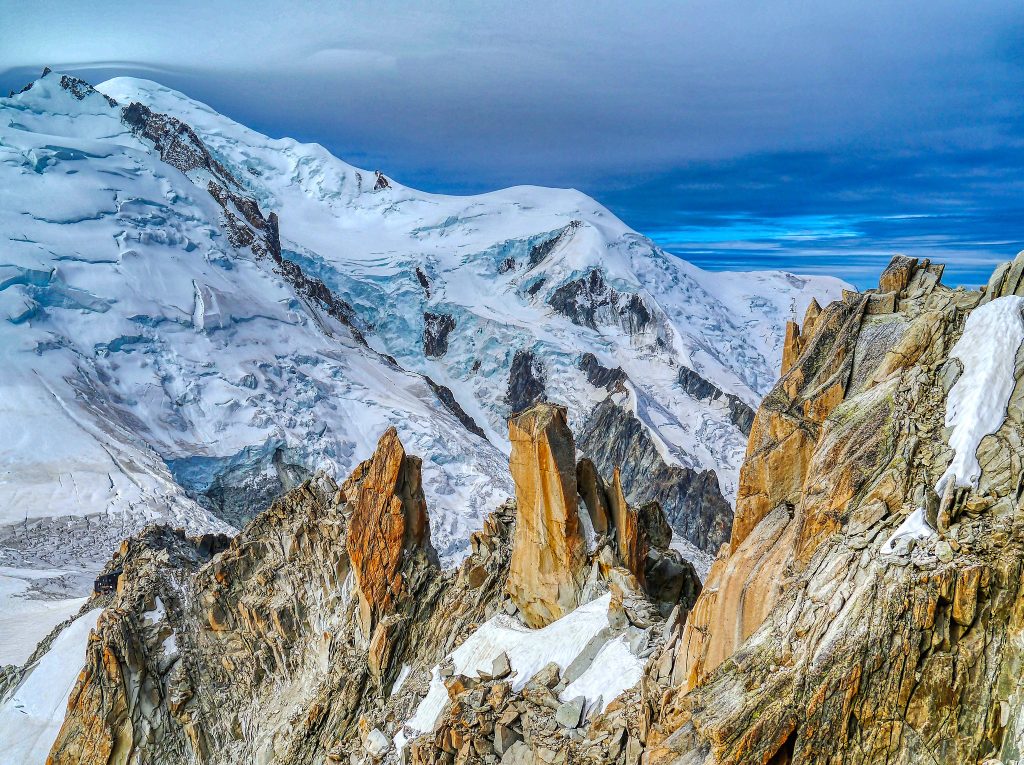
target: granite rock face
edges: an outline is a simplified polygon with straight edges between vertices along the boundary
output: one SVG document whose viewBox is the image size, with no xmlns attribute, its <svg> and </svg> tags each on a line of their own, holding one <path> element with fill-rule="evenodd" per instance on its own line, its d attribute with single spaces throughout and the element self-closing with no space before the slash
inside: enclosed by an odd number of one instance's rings
<svg viewBox="0 0 1024 765">
<path fill-rule="evenodd" d="M 122 572 L 87 648 L 85 666 L 72 693 L 67 715 L 50 755 L 52 763 L 159 762 L 163 763 L 336 762 L 347 752 L 361 751 L 371 729 L 386 726 L 385 717 L 406 714 L 384 706 L 400 669 L 415 656 L 418 667 L 437 661 L 451 648 L 451 641 L 496 608 L 507 568 L 508 526 L 496 519 L 488 522 L 497 539 L 481 534 L 466 569 L 443 575 L 429 547 L 428 526 L 418 482 L 418 459 L 406 456 L 393 432 L 387 432 L 374 455 L 342 487 L 320 474 L 275 502 L 238 535 L 223 552 L 202 554 L 210 546 L 159 525 L 126 542 L 108 568 Z M 469 585 L 469 563 L 476 570 Z"/>
<path fill-rule="evenodd" d="M 645 585 L 645 562 L 647 557 L 649 542 L 646 536 L 642 533 L 637 510 L 628 504 L 622 489 L 619 468 L 615 468 L 608 494 L 614 528 L 615 538 L 619 558 L 625 568 L 635 576 L 641 585 Z"/>
<path fill-rule="evenodd" d="M 471 540 L 472 553 L 456 572 L 441 571 L 432 552 L 418 459 L 408 456 L 392 431 L 342 486 L 319 474 L 278 500 L 233 539 L 195 539 L 158 525 L 126 541 L 107 569 L 117 573 L 118 588 L 88 606 L 105 605 L 49 761 L 56 763 L 413 763 L 584 763 L 588 765 L 809 765 L 1016 764 L 1024 750 L 1024 426 L 1024 349 L 1000 368 L 1013 375 L 1004 420 L 977 442 L 978 480 L 951 481 L 940 494 L 935 483 L 952 462 L 950 392 L 970 371 L 952 353 L 975 309 L 1014 295 L 945 288 L 938 265 L 896 258 L 878 289 L 813 310 L 790 334 L 785 374 L 755 415 L 732 530 L 702 590 L 694 572 L 671 548 L 669 520 L 655 501 L 632 506 L 624 489 L 629 464 L 602 474 L 592 454 L 579 460 L 563 408 L 540 403 L 510 421 L 517 499 L 497 508 Z M 530 678 L 517 678 L 522 653 L 495 651 L 470 672 L 452 659 L 485 621 L 520 636 L 592 607 L 599 596 L 607 619 L 574 661 L 530 667 Z M 588 671 L 606 677 L 633 661 L 643 668 L 609 704 L 576 691 Z M 439 704 L 429 726 L 410 725 L 427 697 Z M 599 658 L 610 643 L 629 653 L 611 662 Z"/>
<path fill-rule="evenodd" d="M 644 752 L 647 764 L 778 763 L 1017 763 L 1024 745 L 1024 708 L 1018 670 L 1024 658 L 1020 613 L 1024 605 L 1020 576 L 1024 555 L 1023 490 L 1024 383 L 1019 362 L 1004 423 L 977 446 L 980 480 L 937 497 L 934 485 L 953 457 L 946 420 L 948 394 L 963 368 L 950 354 L 968 316 L 987 297 L 998 299 L 1011 267 L 1001 268 L 986 294 L 942 286 L 940 265 L 898 257 L 883 274 L 878 291 L 848 295 L 790 331 L 783 377 L 757 413 L 743 470 L 732 538 L 716 562 L 678 642 L 670 649 L 674 688 L 651 702 L 658 712 Z"/>
<path fill-rule="evenodd" d="M 456 571 L 442 571 L 430 543 L 430 524 L 421 487 L 421 460 L 406 453 L 393 428 L 384 433 L 374 453 L 340 486 L 323 474 L 314 475 L 259 514 L 237 537 L 192 537 L 160 525 L 127 540 L 105 569 L 118 585 L 82 608 L 105 607 L 86 649 L 85 661 L 48 762 L 84 765 L 138 762 L 221 765 L 239 762 L 327 765 L 333 763 L 569 762 L 635 764 L 653 717 L 642 696 L 652 687 L 666 693 L 672 674 L 651 663 L 678 635 L 701 586 L 693 568 L 665 546 L 671 533 L 657 505 L 637 510 L 625 503 L 617 477 L 608 484 L 594 472 L 590 479 L 606 506 L 607 528 L 589 539 L 582 536 L 574 443 L 562 408 L 542 403 L 510 422 L 518 499 L 496 509 L 470 539 L 471 554 Z M 484 662 L 472 676 L 453 672 L 453 655 L 485 623 L 528 636 L 537 621 L 568 614 L 601 598 L 604 621 L 571 662 L 550 663 L 521 678 L 523 655 L 510 649 Z M 625 671 L 638 672 L 606 699 L 568 692 L 569 685 L 590 675 L 609 676 L 604 650 L 628 651 Z M 435 721 L 413 724 L 438 689 L 443 692 Z M 552 651 L 540 632 L 531 651 Z M 18 684 L 20 671 L 4 681 Z"/>
<path fill-rule="evenodd" d="M 393 426 L 380 439 L 373 457 L 357 466 L 341 489 L 342 497 L 351 496 L 353 509 L 346 539 L 346 549 L 352 565 L 355 587 L 359 600 L 360 622 L 367 636 L 382 619 L 397 610 L 401 600 L 410 596 L 402 569 L 409 556 L 419 554 L 430 564 L 437 566 L 437 556 L 430 544 L 430 532 L 421 480 L 421 459 L 407 456 Z"/>
<path fill-rule="evenodd" d="M 586 545 L 579 519 L 574 438 L 567 424 L 565 408 L 542 402 L 509 421 L 511 447 L 510 468 L 516 490 L 517 520 L 508 585 L 509 595 L 531 627 L 543 627 L 570 612 L 578 605 L 583 581 Z"/>
</svg>

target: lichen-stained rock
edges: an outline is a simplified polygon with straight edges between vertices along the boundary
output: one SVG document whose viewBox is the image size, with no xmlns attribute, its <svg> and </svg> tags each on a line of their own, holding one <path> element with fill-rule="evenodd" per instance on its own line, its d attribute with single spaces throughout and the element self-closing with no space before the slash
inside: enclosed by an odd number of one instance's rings
<svg viewBox="0 0 1024 765">
<path fill-rule="evenodd" d="M 357 468 L 346 492 L 351 498 L 352 513 L 346 543 L 360 604 L 360 619 L 365 635 L 369 636 L 382 616 L 394 611 L 399 600 L 409 596 L 402 569 L 409 555 L 421 551 L 432 564 L 437 565 L 437 557 L 430 544 L 430 532 L 421 480 L 421 462 L 419 458 L 407 456 L 395 428 L 391 427 L 380 439 L 373 457 Z"/>
<path fill-rule="evenodd" d="M 668 546 L 672 532 L 656 503 L 639 512 L 627 505 L 617 476 L 608 486 L 592 475 L 604 498 L 608 528 L 588 555 L 579 533 L 575 451 L 562 408 L 540 405 L 518 419 L 521 440 L 513 466 L 530 488 L 519 496 L 542 520 L 529 538 L 553 546 L 527 551 L 554 576 L 526 583 L 520 566 L 518 583 L 561 598 L 566 590 L 543 590 L 560 576 L 574 599 L 542 607 L 573 610 L 585 591 L 589 609 L 568 614 L 584 632 L 540 633 L 533 648 L 524 621 L 539 599 L 518 603 L 507 596 L 514 559 L 524 551 L 516 535 L 528 518 L 512 499 L 495 510 L 471 538 L 471 554 L 456 571 L 441 571 L 432 553 L 416 458 L 406 455 L 394 431 L 384 433 L 373 456 L 361 463 L 341 487 L 320 473 L 272 503 L 237 536 L 192 538 L 160 525 L 126 541 L 106 570 L 119 572 L 117 591 L 102 593 L 90 607 L 105 606 L 49 761 L 79 765 L 144 762 L 178 765 L 380 763 L 488 762 L 515 750 L 523 762 L 636 763 L 655 709 L 644 694 L 659 695 L 668 688 L 673 666 L 661 667 L 701 587 L 694 568 Z M 506 651 L 477 664 L 473 678 L 452 671 L 455 665 L 503 633 Z M 956 609 L 958 619 L 969 619 L 973 601 L 966 587 Z M 530 669 L 531 653 L 563 658 Z M 563 557 L 551 556 L 554 543 L 564 546 Z M 485 641 L 467 641 L 480 628 Z M 439 682 L 444 698 L 432 696 Z"/>
<path fill-rule="evenodd" d="M 350 569 L 344 546 L 345 522 L 334 482 L 322 476 L 304 483 L 261 514 L 224 550 L 158 525 L 127 541 L 109 567 L 121 570 L 120 586 L 88 644 L 85 670 L 72 693 L 68 714 L 51 752 L 52 762 L 93 763 L 144 761 L 176 763 L 209 761 L 215 751 L 244 760 L 273 748 L 275 733 L 291 714 L 281 700 L 297 700 L 311 693 L 307 673 L 322 675 L 333 628 L 346 614 L 343 584 Z M 355 689 L 367 682 L 365 669 L 349 676 Z"/>
<path fill-rule="evenodd" d="M 509 421 L 511 448 L 510 467 L 516 490 L 517 516 L 508 588 L 509 594 L 530 627 L 543 627 L 575 609 L 578 604 L 585 566 L 586 544 L 579 521 L 574 439 L 567 425 L 565 408 L 541 402 Z"/>
<path fill-rule="evenodd" d="M 945 430 L 946 396 L 961 369 L 948 356 L 982 293 L 948 289 L 940 284 L 941 265 L 896 259 L 881 281 L 886 294 L 898 296 L 893 314 L 861 310 L 867 296 L 850 296 L 820 313 L 812 339 L 759 411 L 741 480 L 751 490 L 741 494 L 733 540 L 716 561 L 672 655 L 658 659 L 662 675 L 671 668 L 676 687 L 656 699 L 657 716 L 647 738 L 645 765 L 784 763 L 807 765 L 1011 763 L 1024 751 L 1024 694 L 1019 677 L 1024 658 L 1024 588 L 1020 582 L 1024 557 L 1024 466 L 1018 451 L 1024 429 L 1024 383 L 1020 366 L 1004 423 L 977 450 L 983 472 L 977 486 L 956 489 L 938 511 L 934 485 L 953 457 Z M 897 530 L 918 511 L 945 521 L 893 543 Z M 804 432 L 802 448 L 787 451 L 785 433 Z"/>
</svg>

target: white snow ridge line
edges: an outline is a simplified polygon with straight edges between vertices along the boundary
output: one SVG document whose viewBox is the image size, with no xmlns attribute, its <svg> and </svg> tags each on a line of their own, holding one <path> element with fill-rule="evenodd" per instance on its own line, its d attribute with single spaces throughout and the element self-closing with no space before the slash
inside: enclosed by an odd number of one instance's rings
<svg viewBox="0 0 1024 765">
<path fill-rule="evenodd" d="M 44 763 L 64 721 L 69 699 L 82 667 L 89 635 L 103 610 L 94 609 L 76 619 L 58 635 L 50 649 L 31 670 L 14 693 L 0 708 L 0 761 L 10 765 Z"/>
</svg>

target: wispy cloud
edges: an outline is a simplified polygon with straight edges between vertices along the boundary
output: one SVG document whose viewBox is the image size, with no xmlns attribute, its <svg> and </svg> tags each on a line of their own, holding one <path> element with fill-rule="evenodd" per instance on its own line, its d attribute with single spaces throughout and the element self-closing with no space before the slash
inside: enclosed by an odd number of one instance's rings
<svg viewBox="0 0 1024 765">
<path fill-rule="evenodd" d="M 783 252 L 796 269 L 831 268 L 845 275 L 877 266 L 894 247 L 951 259 L 964 279 L 975 279 L 993 257 L 1010 257 L 1018 245 L 1024 154 L 1024 9 L 1019 0 L 908 0 L 892 3 L 718 0 L 712 3 L 651 0 L 630 4 L 528 0 L 510 5 L 463 0 L 429 5 L 407 2 L 292 3 L 254 0 L 243 7 L 226 0 L 181 0 L 171 14 L 159 4 L 55 1 L 20 5 L 0 0 L 4 28 L 0 53 L 0 88 L 19 88 L 45 63 L 80 72 L 92 80 L 124 74 L 155 78 L 267 133 L 321 142 L 337 154 L 387 171 L 405 182 L 438 191 L 477 191 L 517 182 L 574 186 L 590 192 L 632 224 L 694 257 L 709 249 L 731 264 Z"/>
</svg>

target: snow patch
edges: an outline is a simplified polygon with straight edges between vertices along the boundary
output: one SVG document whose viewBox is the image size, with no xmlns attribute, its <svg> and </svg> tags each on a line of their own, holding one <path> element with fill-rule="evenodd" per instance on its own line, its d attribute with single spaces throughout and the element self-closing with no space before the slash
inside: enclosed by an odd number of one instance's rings
<svg viewBox="0 0 1024 765">
<path fill-rule="evenodd" d="M 587 714 L 600 702 L 600 712 L 604 711 L 610 702 L 627 690 L 633 687 L 642 677 L 645 661 L 632 653 L 624 636 L 620 635 L 603 646 L 590 666 L 560 694 L 560 699 L 565 702 L 583 695 L 588 701 Z"/>
<path fill-rule="evenodd" d="M 398 676 L 395 681 L 392 688 L 391 693 L 392 696 L 397 695 L 407 679 L 411 675 L 412 667 L 410 664 L 404 664 L 401 669 Z"/>
<path fill-rule="evenodd" d="M 495 659 L 503 653 L 507 654 L 512 671 L 511 682 L 513 691 L 519 691 L 547 664 L 554 662 L 564 671 L 609 629 L 608 612 L 612 594 L 607 593 L 543 628 L 532 630 L 504 614 L 499 614 L 486 622 L 450 655 L 455 673 L 477 678 L 479 671 L 489 671 Z M 566 690 L 566 698 L 583 695 L 590 705 L 600 698 L 604 706 L 638 681 L 644 663 L 632 654 L 623 638 L 618 635 L 606 641 L 591 664 Z M 427 694 L 406 726 L 415 736 L 433 730 L 443 714 L 449 697 L 438 667 L 434 667 Z M 394 740 L 399 749 L 407 738 L 403 730 Z"/>
<path fill-rule="evenodd" d="M 1023 296 L 1004 296 L 981 306 L 969 313 L 963 333 L 949 355 L 962 361 L 964 371 L 947 396 L 945 426 L 952 429 L 948 442 L 955 452 L 951 463 L 936 484 L 936 494 L 942 496 L 948 482 L 953 481 L 955 487 L 977 487 L 981 472 L 977 457 L 977 450 L 983 438 L 999 430 L 1005 420 L 1009 399 L 1015 384 L 1015 358 L 1024 338 Z"/>
<path fill-rule="evenodd" d="M 166 615 L 166 610 L 159 596 L 155 596 L 155 600 L 154 609 L 146 612 L 143 615 L 143 619 L 146 624 L 156 624 L 164 620 Z"/>
<path fill-rule="evenodd" d="M 55 579 L 72 572 L 64 570 L 35 570 L 0 567 L 0 665 L 22 665 L 29 657 L 39 642 L 55 627 L 76 613 L 86 601 L 85 597 L 52 600 L 31 598 L 30 583 L 34 580 Z"/>
<path fill-rule="evenodd" d="M 926 520 L 923 508 L 918 508 L 907 517 L 880 549 L 881 554 L 892 554 L 896 552 L 900 544 L 911 539 L 924 539 L 935 533 Z"/>
</svg>

